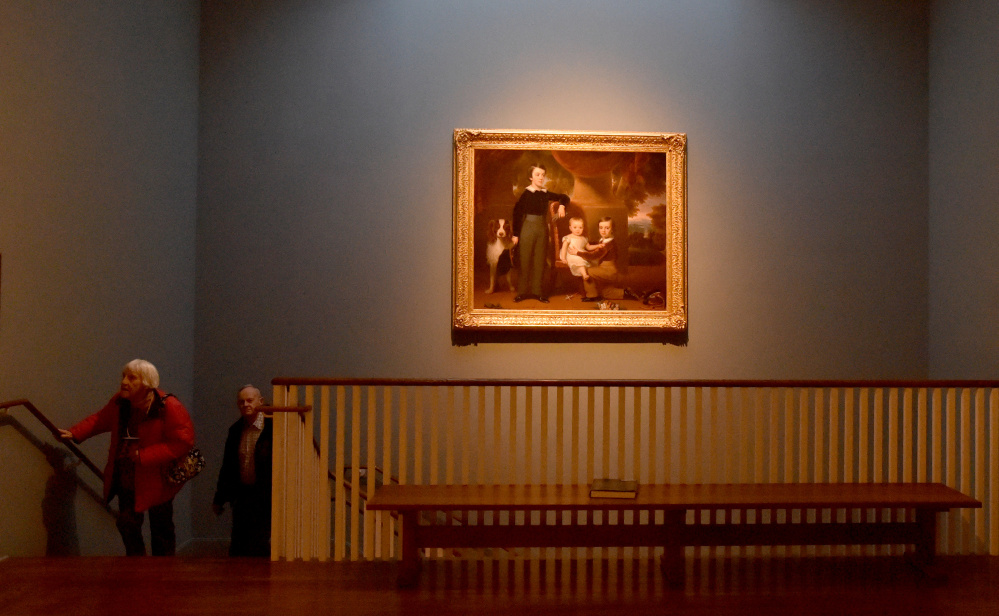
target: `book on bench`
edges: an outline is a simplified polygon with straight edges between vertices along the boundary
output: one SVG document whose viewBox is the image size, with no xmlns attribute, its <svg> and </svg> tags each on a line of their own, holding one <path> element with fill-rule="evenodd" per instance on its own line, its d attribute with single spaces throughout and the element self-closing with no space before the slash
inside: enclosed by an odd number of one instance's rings
<svg viewBox="0 0 999 616">
<path fill-rule="evenodd" d="M 637 481 L 605 478 L 601 479 L 594 479 L 591 485 L 589 493 L 590 498 L 636 498 L 638 486 Z"/>
</svg>

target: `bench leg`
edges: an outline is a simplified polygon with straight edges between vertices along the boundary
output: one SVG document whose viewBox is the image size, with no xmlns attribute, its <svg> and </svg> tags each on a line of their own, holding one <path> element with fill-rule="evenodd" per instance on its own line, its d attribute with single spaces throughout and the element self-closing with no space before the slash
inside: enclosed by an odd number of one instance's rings
<svg viewBox="0 0 999 616">
<path fill-rule="evenodd" d="M 665 535 L 664 546 L 664 552 L 661 558 L 661 567 L 668 588 L 681 589 L 685 584 L 685 555 L 684 528 L 686 524 L 686 510 L 665 511 L 664 530 Z"/>
<path fill-rule="evenodd" d="M 417 540 L 419 512 L 402 512 L 400 515 L 402 520 L 401 557 L 400 570 L 397 583 L 401 587 L 412 587 L 418 584 L 421 566 Z"/>
<path fill-rule="evenodd" d="M 916 523 L 918 527 L 918 534 L 914 552 L 908 558 L 909 563 L 917 569 L 931 585 L 941 585 L 946 583 L 948 577 L 935 564 L 936 551 L 937 519 L 938 512 L 933 510 L 920 509 L 916 512 Z"/>
<path fill-rule="evenodd" d="M 926 565 L 932 565 L 936 555 L 937 512 L 930 510 L 916 510 L 916 520 L 919 530 L 919 540 L 915 546 L 915 558 Z"/>
</svg>

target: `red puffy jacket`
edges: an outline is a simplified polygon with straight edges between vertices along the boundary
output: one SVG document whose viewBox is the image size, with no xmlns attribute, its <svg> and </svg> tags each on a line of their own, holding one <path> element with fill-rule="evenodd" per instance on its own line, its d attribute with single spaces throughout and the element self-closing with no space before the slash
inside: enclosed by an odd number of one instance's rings
<svg viewBox="0 0 999 616">
<path fill-rule="evenodd" d="M 157 389 L 148 413 L 138 426 L 137 431 L 139 451 L 135 474 L 135 512 L 143 512 L 152 506 L 167 502 L 175 496 L 182 486 L 168 482 L 163 477 L 163 468 L 188 452 L 194 446 L 194 427 L 187 411 L 176 397 Z M 104 471 L 104 496 L 107 500 L 110 494 L 116 453 L 120 444 L 119 425 L 120 406 L 127 403 L 116 393 L 103 408 L 69 428 L 75 441 L 81 442 L 95 435 L 107 432 L 111 433 L 108 458 Z"/>
</svg>

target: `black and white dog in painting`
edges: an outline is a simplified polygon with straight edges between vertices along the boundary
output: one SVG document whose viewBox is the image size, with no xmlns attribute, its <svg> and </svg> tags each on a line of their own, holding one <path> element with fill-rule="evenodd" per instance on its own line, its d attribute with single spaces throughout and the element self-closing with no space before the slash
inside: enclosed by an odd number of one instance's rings
<svg viewBox="0 0 999 616">
<path fill-rule="evenodd" d="M 489 285 L 484 293 L 490 294 L 497 291 L 497 281 L 501 279 L 505 280 L 508 289 L 512 291 L 514 289 L 511 277 L 512 264 L 510 250 L 513 245 L 512 240 L 512 228 L 510 219 L 490 219 L 487 228 L 486 259 L 489 266 Z"/>
</svg>

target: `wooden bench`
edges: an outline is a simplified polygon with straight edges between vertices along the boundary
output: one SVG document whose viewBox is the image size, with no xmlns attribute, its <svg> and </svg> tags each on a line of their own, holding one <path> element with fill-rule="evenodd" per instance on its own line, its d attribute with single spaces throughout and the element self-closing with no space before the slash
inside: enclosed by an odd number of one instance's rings
<svg viewBox="0 0 999 616">
<path fill-rule="evenodd" d="M 413 585 L 419 580 L 421 548 L 663 546 L 662 568 L 670 586 L 683 585 L 685 546 L 842 545 L 903 544 L 913 546 L 910 559 L 921 568 L 932 564 L 936 552 L 937 514 L 952 508 L 980 508 L 982 503 L 940 483 L 840 483 L 836 484 L 711 484 L 641 485 L 635 499 L 590 498 L 588 486 L 500 485 L 387 485 L 379 487 L 366 506 L 370 510 L 397 511 L 402 520 L 400 585 Z M 421 513 L 445 511 L 462 518 L 462 512 L 483 511 L 626 511 L 664 511 L 661 524 L 650 514 L 648 524 L 526 525 L 460 524 L 421 524 Z M 686 524 L 687 510 L 736 510 L 881 509 L 885 508 L 910 510 L 904 521 L 808 522 L 803 514 L 801 523 Z"/>
</svg>

